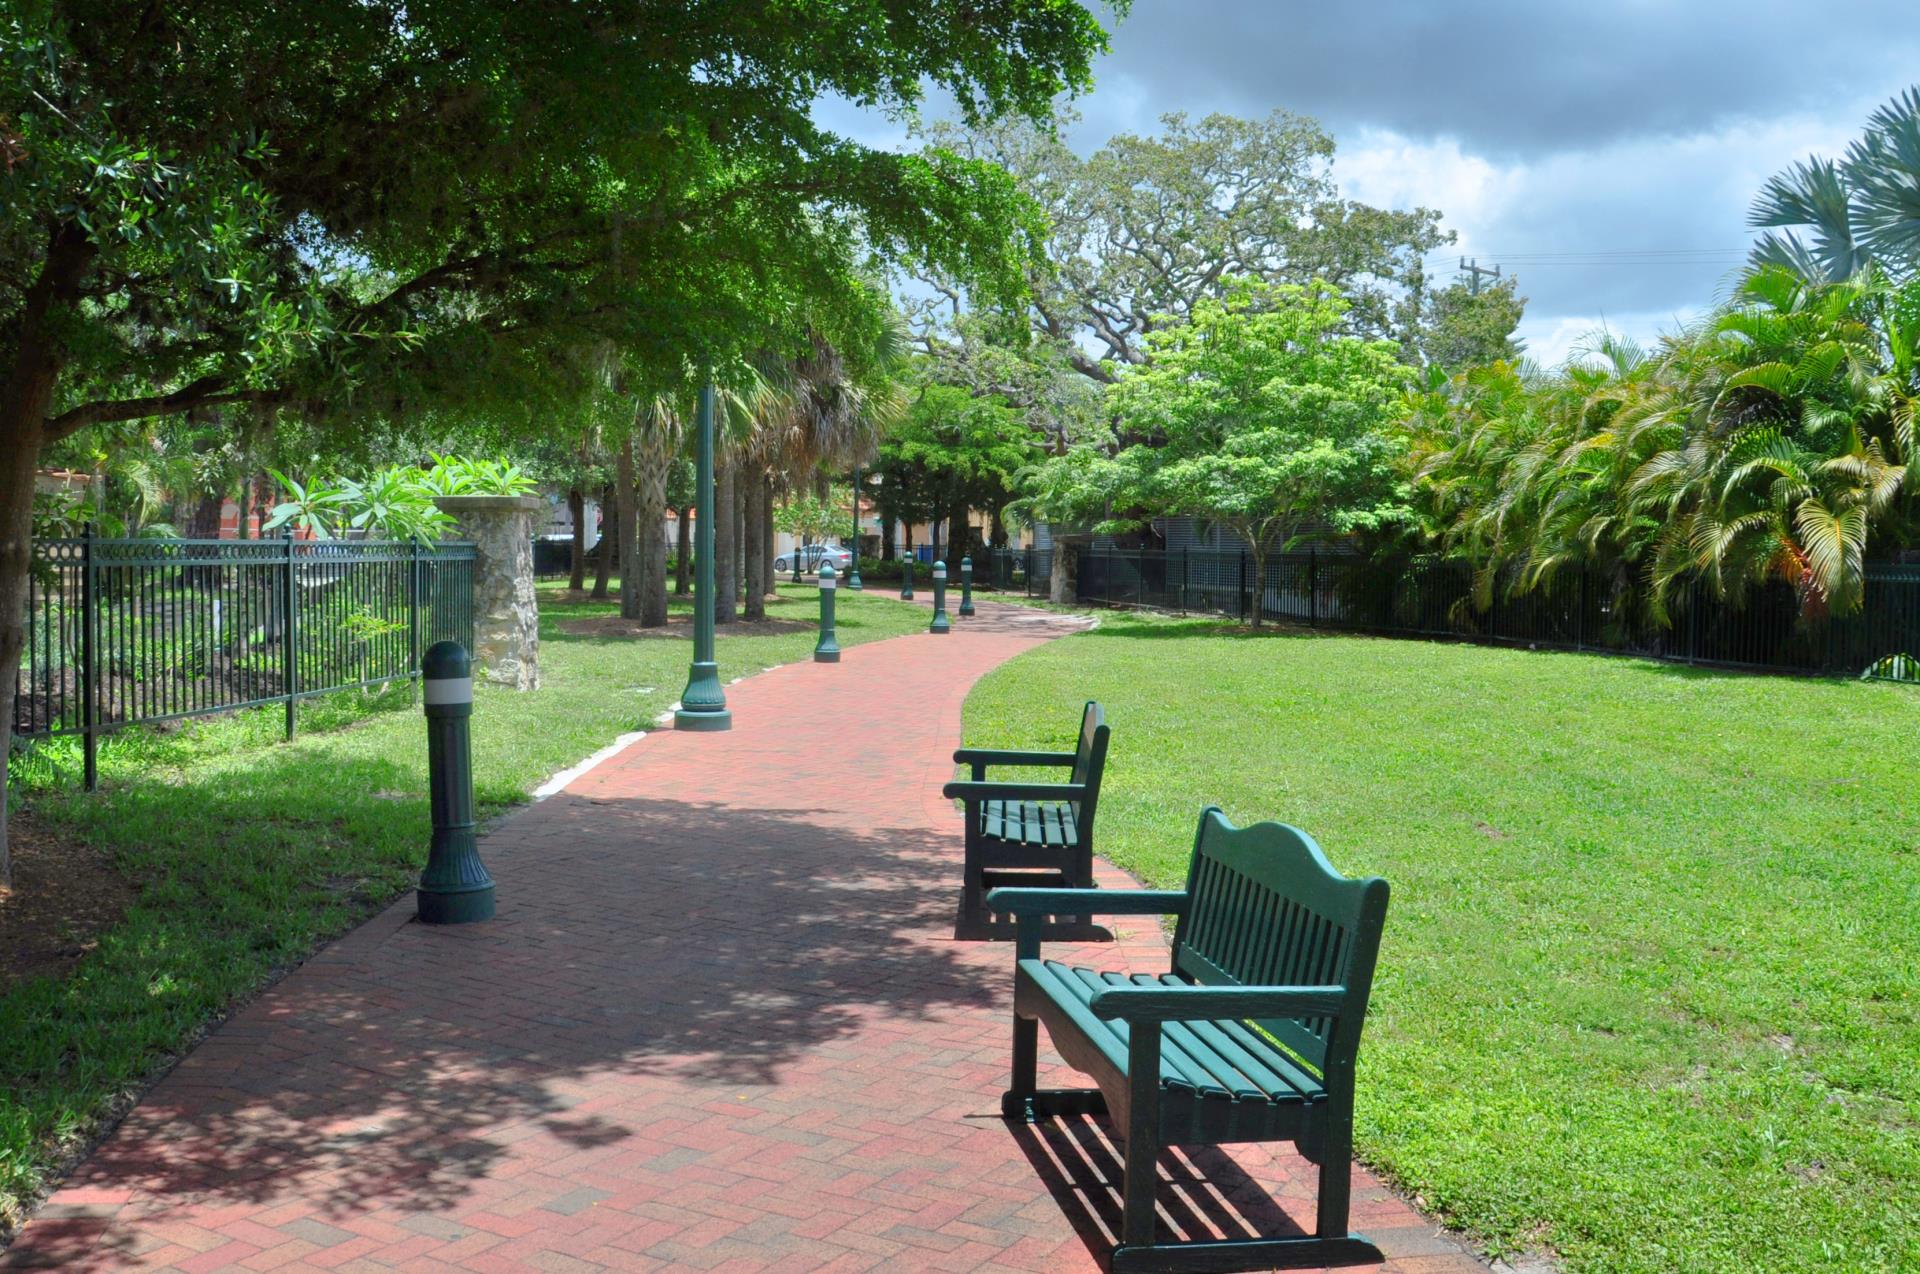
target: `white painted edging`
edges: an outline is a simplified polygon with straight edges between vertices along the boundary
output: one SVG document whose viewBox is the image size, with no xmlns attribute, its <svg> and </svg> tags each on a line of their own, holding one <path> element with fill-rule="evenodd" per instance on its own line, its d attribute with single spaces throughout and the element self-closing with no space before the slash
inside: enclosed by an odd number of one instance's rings
<svg viewBox="0 0 1920 1274">
<path fill-rule="evenodd" d="M 629 746 L 645 737 L 645 731 L 635 731 L 618 736 L 614 742 L 594 753 L 581 762 L 552 776 L 533 791 L 531 795 L 534 802 L 542 801 L 561 792 L 575 779 L 615 756 Z"/>
</svg>

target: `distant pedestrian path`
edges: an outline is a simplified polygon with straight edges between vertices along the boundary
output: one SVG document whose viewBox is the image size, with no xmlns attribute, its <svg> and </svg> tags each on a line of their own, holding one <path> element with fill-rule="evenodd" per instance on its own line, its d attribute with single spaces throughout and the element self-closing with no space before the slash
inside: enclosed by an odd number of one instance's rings
<svg viewBox="0 0 1920 1274">
<path fill-rule="evenodd" d="M 490 923 L 442 930 L 411 923 L 411 897 L 328 948 L 233 1017 L 152 1091 L 0 1258 L 6 1268 L 202 1270 L 987 1269 L 1057 1271 L 1093 1268 L 1120 1217 L 1118 1155 L 1092 1121 L 1012 1129 L 997 1114 L 1007 1078 L 1012 954 L 1006 944 L 953 941 L 962 829 L 938 788 L 951 774 L 963 698 L 979 675 L 1082 621 L 985 602 L 949 636 L 916 635 L 849 648 L 838 665 L 795 663 L 727 688 L 736 728 L 725 734 L 652 733 L 549 800 L 505 820 L 481 846 L 498 886 L 499 916 Z M 1254 1148 L 1165 1155 L 1161 1210 L 1182 1234 L 1272 1232 L 1311 1218 L 1313 1169 L 1290 1155 Z M 1355 1220 L 1406 1274 L 1482 1268 L 1371 1177 L 1356 1174 Z M 1065 950 L 1078 963 L 1164 968 L 1163 941 L 1152 920 L 1119 925 L 1117 942 Z"/>
</svg>

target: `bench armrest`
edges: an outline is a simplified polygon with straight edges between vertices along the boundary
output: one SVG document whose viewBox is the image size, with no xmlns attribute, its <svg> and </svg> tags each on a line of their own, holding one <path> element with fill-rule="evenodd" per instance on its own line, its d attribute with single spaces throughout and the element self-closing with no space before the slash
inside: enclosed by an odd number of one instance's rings
<svg viewBox="0 0 1920 1274">
<path fill-rule="evenodd" d="M 1010 783 L 991 781 L 951 781 L 942 788 L 943 797 L 967 800 L 997 799 L 1010 800 L 1072 800 L 1085 799 L 1088 785 L 1077 783 Z"/>
<path fill-rule="evenodd" d="M 1188 903 L 1186 891 L 1158 890 L 1118 890 L 1022 887 L 1002 887 L 990 891 L 984 899 L 989 910 L 1020 915 L 1159 915 L 1184 913 Z"/>
<path fill-rule="evenodd" d="M 1077 752 L 1031 751 L 961 748 L 955 752 L 953 758 L 956 763 L 1013 766 L 1052 766 L 1067 767 L 1073 765 L 1077 758 Z"/>
<path fill-rule="evenodd" d="M 1118 987 L 1094 993 L 1087 1006 L 1095 1016 L 1106 1019 L 1120 1018 L 1130 1023 L 1222 1019 L 1273 1018 L 1334 1018 L 1343 1015 L 1348 998 L 1345 986 L 1272 986 L 1268 987 L 1162 986 L 1154 987 Z"/>
</svg>

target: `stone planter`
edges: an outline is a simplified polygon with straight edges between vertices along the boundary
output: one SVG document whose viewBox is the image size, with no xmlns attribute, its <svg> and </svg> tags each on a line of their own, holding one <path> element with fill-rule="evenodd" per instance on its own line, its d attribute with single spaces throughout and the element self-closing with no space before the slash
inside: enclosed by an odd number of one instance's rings
<svg viewBox="0 0 1920 1274">
<path fill-rule="evenodd" d="M 457 520 L 457 538 L 474 542 L 476 549 L 474 580 L 475 674 L 490 683 L 522 690 L 538 689 L 538 617 L 532 555 L 534 515 L 546 508 L 546 500 L 533 496 L 456 495 L 435 497 L 435 504 Z"/>
</svg>

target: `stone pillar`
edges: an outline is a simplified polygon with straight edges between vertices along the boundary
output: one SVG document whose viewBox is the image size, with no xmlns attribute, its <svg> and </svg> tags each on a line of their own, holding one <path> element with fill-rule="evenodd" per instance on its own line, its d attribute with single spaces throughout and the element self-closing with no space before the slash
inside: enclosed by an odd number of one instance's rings
<svg viewBox="0 0 1920 1274">
<path fill-rule="evenodd" d="M 544 499 L 532 496 L 455 495 L 435 497 L 435 503 L 457 521 L 457 538 L 475 543 L 474 602 L 475 643 L 472 653 L 476 676 L 492 684 L 523 690 L 538 689 L 538 616 L 532 558 L 534 513 L 547 508 Z"/>
</svg>

